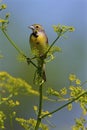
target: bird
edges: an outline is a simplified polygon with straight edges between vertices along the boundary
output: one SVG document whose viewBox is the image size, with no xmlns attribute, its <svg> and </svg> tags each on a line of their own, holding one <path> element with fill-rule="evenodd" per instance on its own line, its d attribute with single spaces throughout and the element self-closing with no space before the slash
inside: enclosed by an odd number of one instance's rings
<svg viewBox="0 0 87 130">
<path fill-rule="evenodd" d="M 38 64 L 38 68 L 41 68 L 42 69 L 41 74 L 42 79 L 45 81 L 46 81 L 45 65 L 44 59 L 46 58 L 43 58 L 43 60 L 40 58 L 44 57 L 44 55 L 47 49 L 48 45 L 48 38 L 42 25 L 38 24 L 34 24 L 28 27 L 32 30 L 32 31 L 31 35 L 30 33 L 29 41 L 31 49 L 32 52 L 35 57 L 39 57 L 37 59 Z"/>
</svg>

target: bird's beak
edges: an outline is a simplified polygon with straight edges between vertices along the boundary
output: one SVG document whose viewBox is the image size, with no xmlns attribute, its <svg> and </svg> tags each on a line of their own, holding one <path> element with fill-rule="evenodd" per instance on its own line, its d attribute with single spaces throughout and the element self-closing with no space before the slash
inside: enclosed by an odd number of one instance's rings
<svg viewBox="0 0 87 130">
<path fill-rule="evenodd" d="M 34 30 L 34 26 L 32 25 L 27 27 L 30 28 L 28 29 Z"/>
</svg>

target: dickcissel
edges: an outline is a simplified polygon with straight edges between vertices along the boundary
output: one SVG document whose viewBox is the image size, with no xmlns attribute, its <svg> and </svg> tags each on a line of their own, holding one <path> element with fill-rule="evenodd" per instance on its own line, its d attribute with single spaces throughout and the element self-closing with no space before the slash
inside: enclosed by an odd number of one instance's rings
<svg viewBox="0 0 87 130">
<path fill-rule="evenodd" d="M 32 30 L 32 32 L 30 36 L 29 41 L 32 53 L 37 57 L 38 57 L 38 59 L 40 59 L 40 57 L 44 55 L 46 51 L 46 49 L 48 45 L 48 38 L 43 27 L 39 24 L 34 24 L 28 27 Z M 43 73 L 42 71 L 42 77 L 45 82 L 46 80 L 45 67 L 45 63 L 43 63 L 42 69 Z M 38 67 L 40 64 L 40 60 L 37 60 L 38 62 Z"/>
</svg>

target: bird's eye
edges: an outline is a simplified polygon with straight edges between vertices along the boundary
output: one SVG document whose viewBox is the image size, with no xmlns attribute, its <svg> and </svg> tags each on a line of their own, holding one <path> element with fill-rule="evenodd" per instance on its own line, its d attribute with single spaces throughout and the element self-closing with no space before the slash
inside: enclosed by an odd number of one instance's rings
<svg viewBox="0 0 87 130">
<path fill-rule="evenodd" d="M 36 24 L 36 28 L 39 28 L 38 24 L 37 26 Z"/>
</svg>

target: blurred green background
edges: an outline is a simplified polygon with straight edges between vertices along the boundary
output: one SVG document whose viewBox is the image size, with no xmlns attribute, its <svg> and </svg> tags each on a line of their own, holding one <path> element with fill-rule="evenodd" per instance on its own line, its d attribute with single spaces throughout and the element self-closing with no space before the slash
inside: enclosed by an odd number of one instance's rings
<svg viewBox="0 0 87 130">
<path fill-rule="evenodd" d="M 2 3 L 8 4 L 7 5 L 7 9 L 3 11 L 0 12 L 0 17 L 3 18 L 5 14 L 6 13 L 10 13 L 10 21 L 8 27 L 8 32 L 11 37 L 20 48 L 25 52 L 28 57 L 31 55 L 29 44 L 29 36 L 31 32 L 32 31 L 28 29 L 28 26 L 37 23 L 41 24 L 44 27 L 49 39 L 49 45 L 56 38 L 56 34 L 53 30 L 52 25 L 56 25 L 61 24 L 75 27 L 75 32 L 66 34 L 65 35 L 66 38 L 62 38 L 55 44 L 62 48 L 62 53 L 56 53 L 55 58 L 52 62 L 48 63 L 46 67 L 47 79 L 46 87 L 52 87 L 56 89 L 59 89 L 63 87 L 67 86 L 68 80 L 68 76 L 70 73 L 74 73 L 83 81 L 87 80 L 87 62 L 86 58 L 87 52 L 87 28 L 86 30 L 87 24 L 87 0 L 33 0 L 2 0 L 1 4 Z M 8 41 L 2 33 L 1 31 L 0 33 L 0 51 L 4 56 L 4 58 L 0 60 L 0 71 L 6 71 L 12 75 L 13 76 L 22 78 L 36 89 L 37 89 L 35 85 L 33 83 L 34 68 L 32 65 L 28 66 L 27 63 L 19 62 L 17 59 L 18 53 Z M 74 118 L 80 116 L 80 109 L 78 106 L 74 106 L 72 112 L 70 112 L 66 109 L 62 110 L 62 111 L 55 114 L 53 116 L 50 120 L 56 127 L 54 128 L 50 127 L 50 130 L 70 130 L 72 125 L 74 124 Z M 22 102 L 23 104 L 21 108 L 20 108 L 18 112 L 21 117 L 29 118 L 34 116 L 33 109 L 32 111 L 33 105 L 38 104 L 38 100 L 37 102 L 34 97 L 30 96 L 26 101 L 26 99 L 21 97 Z M 45 104 L 44 108 L 50 110 L 49 108 L 53 109 L 57 107 L 58 105 L 59 104 L 55 104 L 45 103 Z M 21 129 L 19 130 L 24 130 L 16 124 L 15 126 L 16 130 Z"/>
</svg>

